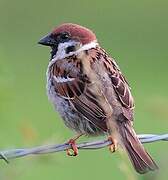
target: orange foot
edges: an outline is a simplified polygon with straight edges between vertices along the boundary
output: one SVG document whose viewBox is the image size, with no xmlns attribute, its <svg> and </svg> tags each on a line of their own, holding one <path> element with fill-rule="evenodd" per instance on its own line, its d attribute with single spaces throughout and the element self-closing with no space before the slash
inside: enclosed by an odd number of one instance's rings
<svg viewBox="0 0 168 180">
<path fill-rule="evenodd" d="M 77 156 L 78 154 L 78 150 L 75 140 L 76 142 L 76 138 L 74 141 L 74 139 L 70 139 L 67 143 L 67 144 L 71 145 L 71 149 L 67 149 L 66 151 L 68 156 Z M 72 152 L 71 150 L 72 148 Z"/>
<path fill-rule="evenodd" d="M 110 137 L 109 135 L 108 140 L 112 142 L 111 146 L 110 144 L 109 147 L 110 152 L 114 153 L 117 149 L 117 144 L 118 144 L 116 139 L 111 136 Z"/>
<path fill-rule="evenodd" d="M 67 149 L 66 151 L 68 156 L 77 156 L 78 154 L 78 148 L 76 144 L 76 140 L 81 136 L 84 134 L 80 134 L 78 135 L 74 138 L 69 140 L 67 143 L 67 144 L 71 146 L 71 149 Z"/>
</svg>

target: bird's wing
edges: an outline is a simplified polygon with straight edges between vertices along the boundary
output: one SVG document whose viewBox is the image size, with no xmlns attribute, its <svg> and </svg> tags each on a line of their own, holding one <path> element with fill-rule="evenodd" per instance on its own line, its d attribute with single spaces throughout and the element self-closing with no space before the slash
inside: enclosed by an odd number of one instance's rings
<svg viewBox="0 0 168 180">
<path fill-rule="evenodd" d="M 110 77 L 114 88 L 120 100 L 124 107 L 129 108 L 134 108 L 134 102 L 133 98 L 131 94 L 130 88 L 125 78 L 122 74 L 115 61 L 113 60 L 110 62 L 112 63 L 106 62 L 105 61 L 109 74 Z"/>
<path fill-rule="evenodd" d="M 133 120 L 132 115 L 132 114 L 134 107 L 134 100 L 132 96 L 128 82 L 121 72 L 121 71 L 114 59 L 110 58 L 104 50 L 100 48 L 99 51 L 101 57 L 101 61 L 103 61 L 106 68 L 109 76 L 111 80 L 112 84 L 113 87 L 118 97 L 118 99 L 121 103 L 123 107 L 123 113 L 127 119 L 132 120 Z"/>
<path fill-rule="evenodd" d="M 56 93 L 63 98 L 68 100 L 76 110 L 84 116 L 90 121 L 98 127 L 104 130 L 107 130 L 106 121 L 107 117 L 111 116 L 112 112 L 112 108 L 106 96 L 103 92 L 103 87 L 100 80 L 95 78 L 96 74 L 95 71 L 91 69 L 91 64 L 95 62 L 102 61 L 107 70 L 109 77 L 111 80 L 112 86 L 116 93 L 118 97 L 118 101 L 120 101 L 123 107 L 123 114 L 127 119 L 132 120 L 132 110 L 134 106 L 133 98 L 132 97 L 129 86 L 127 82 L 114 60 L 110 59 L 106 53 L 100 48 L 98 49 L 91 49 L 89 56 L 85 56 L 82 60 L 75 57 L 70 57 L 63 60 L 58 61 L 53 65 L 51 69 L 53 76 L 52 82 L 55 88 Z"/>
<path fill-rule="evenodd" d="M 65 61 L 61 60 L 61 61 L 56 63 L 51 69 L 53 76 L 52 82 L 55 88 L 56 93 L 63 98 L 68 100 L 75 109 L 84 116 L 86 117 L 86 119 L 94 124 L 99 128 L 105 131 L 107 131 L 106 121 L 105 121 L 107 116 L 109 116 L 111 112 L 111 108 L 100 88 L 97 87 L 96 83 L 90 80 L 90 77 L 92 77 L 92 74 L 86 73 L 84 73 L 83 67 L 86 67 L 88 69 L 85 65 L 83 66 L 81 62 L 76 59 L 72 58 L 65 59 Z"/>
</svg>

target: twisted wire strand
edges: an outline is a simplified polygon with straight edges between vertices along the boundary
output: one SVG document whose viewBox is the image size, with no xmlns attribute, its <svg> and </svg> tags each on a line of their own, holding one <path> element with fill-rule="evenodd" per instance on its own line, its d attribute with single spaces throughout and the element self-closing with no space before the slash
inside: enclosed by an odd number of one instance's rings
<svg viewBox="0 0 168 180">
<path fill-rule="evenodd" d="M 46 154 L 53 153 L 57 152 L 64 151 L 71 148 L 71 144 L 70 146 L 68 143 L 64 143 L 62 144 L 46 145 L 34 147 L 32 148 L 25 148 L 6 150 L 0 151 L 0 159 L 2 159 L 6 162 L 9 163 L 9 160 L 12 159 L 30 155 Z M 111 144 L 112 142 L 108 140 L 99 140 L 90 142 L 85 142 L 78 144 L 77 145 L 78 149 L 86 149 L 93 150 L 103 148 Z M 137 136 L 142 143 L 150 143 L 158 141 L 168 141 L 168 134 L 159 135 L 155 134 L 141 134 Z"/>
</svg>

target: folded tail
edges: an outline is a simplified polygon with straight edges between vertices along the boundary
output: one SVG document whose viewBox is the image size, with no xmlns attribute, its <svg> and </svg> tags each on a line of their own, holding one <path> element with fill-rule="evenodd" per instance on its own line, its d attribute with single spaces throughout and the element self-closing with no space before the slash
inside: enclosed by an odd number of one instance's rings
<svg viewBox="0 0 168 180">
<path fill-rule="evenodd" d="M 143 174 L 149 171 L 153 171 L 159 168 L 151 157 L 146 151 L 138 138 L 132 126 L 129 122 L 125 121 L 127 122 L 118 122 L 118 125 L 119 133 L 121 137 L 121 141 L 125 148 L 133 165 L 135 169 L 138 173 Z"/>
</svg>

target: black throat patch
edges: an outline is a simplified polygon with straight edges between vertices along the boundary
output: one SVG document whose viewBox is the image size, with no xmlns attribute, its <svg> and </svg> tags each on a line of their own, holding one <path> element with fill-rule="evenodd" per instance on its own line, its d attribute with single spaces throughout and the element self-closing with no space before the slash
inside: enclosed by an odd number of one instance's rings
<svg viewBox="0 0 168 180">
<path fill-rule="evenodd" d="M 51 53 L 50 51 L 51 57 L 51 59 L 53 59 L 57 52 L 58 48 L 58 46 L 52 46 L 51 49 Z"/>
</svg>

